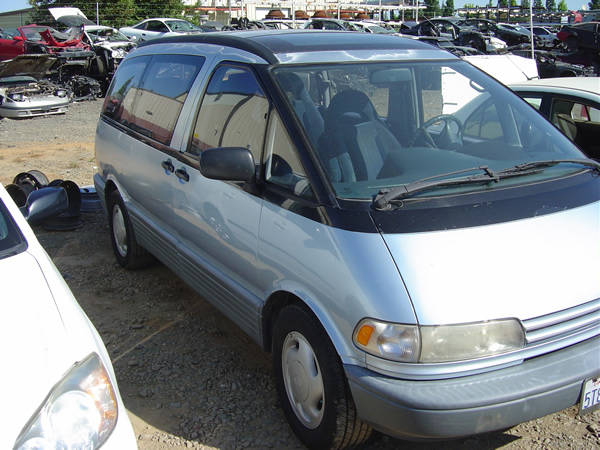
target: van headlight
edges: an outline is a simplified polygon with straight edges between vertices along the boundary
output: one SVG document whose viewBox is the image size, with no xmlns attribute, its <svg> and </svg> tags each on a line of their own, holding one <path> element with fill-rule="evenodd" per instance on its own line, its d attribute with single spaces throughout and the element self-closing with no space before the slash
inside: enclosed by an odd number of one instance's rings
<svg viewBox="0 0 600 450">
<path fill-rule="evenodd" d="M 98 449 L 116 427 L 118 409 L 115 393 L 107 372 L 98 355 L 94 352 L 82 361 L 75 364 L 54 387 L 20 434 L 13 448 L 21 450 L 40 449 Z"/>
<path fill-rule="evenodd" d="M 518 320 L 511 319 L 452 325 L 427 326 L 407 325 L 383 322 L 373 319 L 363 319 L 357 326 L 353 335 L 353 341 L 356 346 L 366 352 L 375 356 L 390 360 L 409 363 L 437 363 L 475 359 L 516 350 L 524 346 L 525 338 L 523 328 Z"/>
</svg>

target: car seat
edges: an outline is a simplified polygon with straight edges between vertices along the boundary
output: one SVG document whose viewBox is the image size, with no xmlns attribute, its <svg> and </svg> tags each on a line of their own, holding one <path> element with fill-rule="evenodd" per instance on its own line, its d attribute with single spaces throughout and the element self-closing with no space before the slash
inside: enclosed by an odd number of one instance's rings
<svg viewBox="0 0 600 450">
<path fill-rule="evenodd" d="M 345 182 L 371 180 L 377 179 L 389 154 L 401 148 L 400 144 L 391 132 L 379 117 L 373 105 L 366 94 L 357 90 L 345 90 L 336 94 L 332 99 L 325 115 L 325 129 L 324 134 L 319 144 L 319 152 L 333 182 Z"/>
</svg>

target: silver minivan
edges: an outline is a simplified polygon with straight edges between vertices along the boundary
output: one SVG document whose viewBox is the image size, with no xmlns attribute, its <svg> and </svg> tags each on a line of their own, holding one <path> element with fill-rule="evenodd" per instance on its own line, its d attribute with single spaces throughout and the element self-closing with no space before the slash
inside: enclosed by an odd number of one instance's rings
<svg viewBox="0 0 600 450">
<path fill-rule="evenodd" d="M 583 415 L 600 405 L 600 163 L 586 158 L 578 148 L 517 95 L 468 63 L 438 48 L 403 37 L 357 33 L 294 30 L 215 33 L 165 38 L 141 44 L 121 64 L 108 91 L 97 127 L 95 187 L 106 209 L 116 260 L 127 269 L 143 268 L 157 258 L 212 303 L 272 355 L 276 384 L 285 416 L 296 435 L 310 448 L 344 448 L 364 444 L 373 429 L 408 440 L 445 439 L 498 430 L 578 404 Z"/>
</svg>

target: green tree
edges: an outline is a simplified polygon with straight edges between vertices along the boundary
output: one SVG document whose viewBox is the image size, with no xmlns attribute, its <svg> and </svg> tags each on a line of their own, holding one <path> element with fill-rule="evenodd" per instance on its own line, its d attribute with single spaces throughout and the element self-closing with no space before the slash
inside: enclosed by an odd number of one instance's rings
<svg viewBox="0 0 600 450">
<path fill-rule="evenodd" d="M 528 10 L 530 6 L 530 1 L 528 0 L 521 0 L 521 2 L 520 6 L 522 10 Z"/>
<path fill-rule="evenodd" d="M 440 12 L 439 0 L 425 0 L 425 5 L 426 7 L 425 11 L 425 15 L 428 17 L 433 17 L 439 15 L 441 11 Z"/>
<path fill-rule="evenodd" d="M 554 12 L 557 9 L 555 0 L 546 0 L 546 10 L 550 12 Z"/>
<path fill-rule="evenodd" d="M 51 7 L 77 7 L 91 20 L 98 23 L 115 27 L 134 24 L 146 18 L 157 17 L 180 17 L 185 8 L 181 0 L 105 0 L 97 3 L 86 0 L 29 0 L 30 5 L 34 8 L 33 19 L 34 23 L 47 24 L 52 23 L 52 18 L 47 9 Z M 98 13 L 95 12 L 98 6 Z"/>
<path fill-rule="evenodd" d="M 591 0 L 588 4 L 590 10 L 595 10 L 600 9 L 600 0 Z"/>
<path fill-rule="evenodd" d="M 542 1 L 543 0 L 534 0 L 533 5 L 533 9 L 538 10 L 544 10 L 544 5 Z"/>
<path fill-rule="evenodd" d="M 454 7 L 454 0 L 446 0 L 445 4 L 442 11 L 442 15 L 445 16 L 453 16 L 455 8 Z"/>
<path fill-rule="evenodd" d="M 558 5 L 558 10 L 562 12 L 564 12 L 568 11 L 568 6 L 566 2 L 566 0 L 561 0 Z"/>
</svg>

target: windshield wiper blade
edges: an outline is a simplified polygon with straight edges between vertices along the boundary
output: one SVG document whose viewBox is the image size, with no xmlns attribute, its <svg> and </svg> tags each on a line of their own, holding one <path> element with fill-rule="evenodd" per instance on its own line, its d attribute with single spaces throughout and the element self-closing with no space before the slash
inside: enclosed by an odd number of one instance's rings
<svg viewBox="0 0 600 450">
<path fill-rule="evenodd" d="M 589 159 L 562 159 L 558 160 L 545 160 L 529 162 L 520 164 L 498 171 L 493 171 L 487 166 L 476 167 L 453 172 L 446 173 L 426 178 L 401 186 L 391 189 L 382 189 L 375 197 L 373 201 L 374 208 L 378 210 L 386 210 L 389 206 L 391 202 L 403 199 L 409 196 L 422 191 L 434 188 L 443 187 L 448 187 L 478 183 L 485 184 L 493 182 L 497 182 L 501 179 L 528 175 L 543 172 L 545 168 L 557 165 L 562 163 L 579 164 L 596 170 L 600 172 L 600 162 Z M 450 179 L 443 178 L 462 173 L 471 172 L 477 170 L 481 170 L 485 173 L 478 175 Z"/>
<path fill-rule="evenodd" d="M 416 193 L 426 190 L 439 187 L 446 187 L 470 184 L 476 184 L 481 183 L 485 184 L 498 181 L 500 177 L 490 170 L 488 166 L 480 166 L 442 174 L 426 178 L 401 186 L 391 189 L 381 189 L 372 202 L 376 210 L 384 210 L 388 208 L 390 203 L 396 200 L 400 200 Z M 447 179 L 440 179 L 450 176 L 475 171 L 482 170 L 485 173 L 478 175 Z"/>
<path fill-rule="evenodd" d="M 600 162 L 589 159 L 558 159 L 556 160 L 548 160 L 534 161 L 516 165 L 512 167 L 495 172 L 494 173 L 501 176 L 504 174 L 509 174 L 532 170 L 532 169 L 545 168 L 557 165 L 563 163 L 581 164 L 581 165 L 595 169 L 600 171 Z"/>
</svg>

